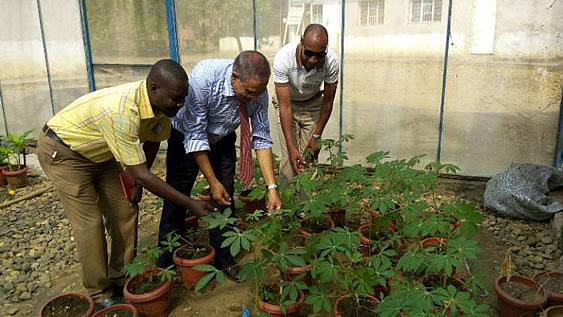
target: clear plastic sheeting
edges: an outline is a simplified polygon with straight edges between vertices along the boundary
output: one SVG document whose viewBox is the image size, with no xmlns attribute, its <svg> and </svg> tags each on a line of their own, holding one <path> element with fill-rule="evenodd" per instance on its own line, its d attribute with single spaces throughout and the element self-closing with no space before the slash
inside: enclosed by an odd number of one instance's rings
<svg viewBox="0 0 563 317">
<path fill-rule="evenodd" d="M 78 1 L 58 0 L 51 0 L 47 1 L 43 0 L 41 6 L 45 38 L 49 61 L 51 81 L 55 113 L 59 111 L 80 96 L 89 92 L 87 72 L 83 42 L 81 20 Z"/>
<path fill-rule="evenodd" d="M 443 49 L 445 37 L 447 7 L 439 1 L 429 2 L 432 6 L 423 10 L 419 1 L 409 1 L 405 0 L 393 1 L 376 0 L 374 1 L 347 1 L 344 43 L 344 60 L 343 133 L 356 136 L 349 146 L 348 154 L 352 162 L 361 162 L 368 154 L 378 151 L 389 151 L 392 158 L 408 158 L 420 154 L 425 154 L 424 163 L 435 160 L 438 139 L 439 107 L 440 102 Z"/>
<path fill-rule="evenodd" d="M 0 0 L 0 60 L 0 78 L 3 100 L 2 106 L 6 117 L 8 131 L 14 133 L 21 133 L 30 129 L 35 129 L 36 134 L 48 118 L 53 114 L 51 106 L 46 70 L 46 66 L 41 34 L 37 4 L 37 0 L 22 0 L 18 1 L 6 0 Z"/>
<path fill-rule="evenodd" d="M 492 177 L 487 184 L 484 196 L 484 206 L 492 210 L 505 216 L 509 216 L 521 219 L 541 221 L 549 220 L 555 213 L 563 210 L 563 204 L 552 200 L 546 194 L 551 190 L 563 186 L 563 175 L 562 170 L 553 167 L 530 164 L 523 164 L 513 163 L 508 169 Z"/>
<path fill-rule="evenodd" d="M 254 49 L 253 15 L 252 1 L 242 0 L 176 0 L 177 36 L 181 62 L 188 73 L 198 61 L 205 59 L 223 58 L 234 59 L 241 51 Z M 264 1 L 258 0 L 257 7 Z"/>
<path fill-rule="evenodd" d="M 562 85 L 563 55 L 563 41 L 562 37 L 563 23 L 563 1 L 536 1 L 478 0 L 472 2 L 454 1 L 452 17 L 452 30 L 445 105 L 442 161 L 460 165 L 462 174 L 489 176 L 507 167 L 511 162 L 532 163 L 551 166 L 554 155 Z"/>
<path fill-rule="evenodd" d="M 169 58 L 169 52 L 165 1 L 141 0 L 132 1 L 114 0 L 97 0 L 93 1 L 86 1 L 86 6 L 93 63 L 98 64 L 154 64 L 158 59 Z"/>
</svg>

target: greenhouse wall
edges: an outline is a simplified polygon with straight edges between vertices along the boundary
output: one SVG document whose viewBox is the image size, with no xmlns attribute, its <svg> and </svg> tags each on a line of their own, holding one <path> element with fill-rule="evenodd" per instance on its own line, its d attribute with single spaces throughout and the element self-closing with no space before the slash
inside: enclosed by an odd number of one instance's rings
<svg viewBox="0 0 563 317">
<path fill-rule="evenodd" d="M 560 162 L 558 142 L 563 75 L 563 2 L 550 0 L 453 0 L 447 64 L 444 69 L 449 0 L 300 0 L 177 0 L 173 1 L 127 0 L 0 0 L 0 121 L 0 133 L 23 131 L 32 128 L 37 132 L 50 117 L 76 98 L 88 92 L 89 66 L 85 57 L 87 47 L 92 52 L 91 71 L 97 89 L 144 78 L 154 61 L 171 56 L 166 5 L 174 9 L 179 60 L 188 72 L 200 60 L 208 58 L 233 58 L 242 50 L 254 49 L 254 44 L 273 62 L 274 54 L 285 44 L 299 40 L 305 26 L 310 23 L 322 23 L 329 30 L 329 46 L 342 60 L 342 77 L 332 116 L 323 137 L 336 138 L 343 134 L 351 134 L 356 137 L 342 148 L 350 158 L 350 164 L 361 162 L 368 153 L 385 150 L 397 159 L 425 153 L 424 163 L 437 159 L 458 165 L 464 175 L 489 176 L 504 169 L 512 162 L 525 162 L 548 165 Z M 278 141 L 274 118 L 270 107 L 273 140 Z M 80 10 L 83 3 L 87 20 L 81 20 Z M 89 28 L 89 37 L 84 39 L 83 24 Z M 268 93 L 275 93 L 271 81 Z"/>
</svg>

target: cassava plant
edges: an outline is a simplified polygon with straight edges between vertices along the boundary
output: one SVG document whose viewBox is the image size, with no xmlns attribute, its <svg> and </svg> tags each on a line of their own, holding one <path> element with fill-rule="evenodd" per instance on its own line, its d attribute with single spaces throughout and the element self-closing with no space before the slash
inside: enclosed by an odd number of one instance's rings
<svg viewBox="0 0 563 317">
<path fill-rule="evenodd" d="M 33 129 L 26 131 L 20 135 L 12 133 L 8 133 L 6 141 L 10 150 L 8 154 L 9 157 L 8 162 L 8 169 L 11 171 L 18 171 L 22 169 L 21 155 L 24 153 L 25 146 L 31 143 L 33 139 L 28 137 L 33 131 Z"/>
<path fill-rule="evenodd" d="M 179 241 L 179 236 L 169 233 L 166 237 L 166 241 L 163 241 L 163 246 L 159 247 L 148 243 L 139 245 L 137 248 L 137 254 L 131 263 L 125 265 L 124 270 L 126 277 L 131 278 L 143 274 L 147 271 L 157 268 L 155 261 L 164 251 L 172 252 L 180 245 Z M 164 269 L 160 269 L 149 275 L 147 279 L 142 280 L 136 284 L 137 293 L 144 293 L 150 291 L 166 281 L 172 280 L 176 273 L 172 265 L 169 267 Z"/>
</svg>

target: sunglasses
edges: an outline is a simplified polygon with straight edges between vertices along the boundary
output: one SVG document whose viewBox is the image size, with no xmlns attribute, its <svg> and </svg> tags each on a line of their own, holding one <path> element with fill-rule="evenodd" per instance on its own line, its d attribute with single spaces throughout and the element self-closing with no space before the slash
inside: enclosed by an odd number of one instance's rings
<svg viewBox="0 0 563 317">
<path fill-rule="evenodd" d="M 308 49 L 304 49 L 304 52 L 305 56 L 310 57 L 314 56 L 320 59 L 324 58 L 327 54 L 327 51 L 319 52 L 312 51 Z"/>
</svg>

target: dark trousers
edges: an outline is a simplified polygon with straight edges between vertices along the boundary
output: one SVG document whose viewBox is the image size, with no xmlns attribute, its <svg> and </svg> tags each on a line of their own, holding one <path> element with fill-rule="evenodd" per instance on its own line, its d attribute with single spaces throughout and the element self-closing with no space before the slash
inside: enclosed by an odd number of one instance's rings
<svg viewBox="0 0 563 317">
<path fill-rule="evenodd" d="M 189 196 L 195 181 L 199 172 L 199 168 L 192 154 L 186 154 L 183 143 L 184 135 L 173 128 L 168 143 L 166 162 L 166 182 L 179 191 Z M 235 145 L 237 133 L 233 132 L 211 146 L 208 154 L 211 165 L 217 178 L 234 201 L 234 181 L 236 161 L 236 152 Z M 180 233 L 183 229 L 187 209 L 165 199 L 160 221 L 159 232 L 159 245 L 162 246 L 162 241 L 166 241 L 166 235 L 171 232 Z M 228 248 L 219 248 L 224 239 L 220 230 L 216 228 L 209 231 L 210 244 L 216 251 L 215 265 L 220 269 L 234 264 L 235 262 Z M 166 252 L 156 261 L 159 267 L 164 268 L 173 264 L 172 254 Z M 222 211 L 228 207 L 220 206 L 212 197 L 211 204 Z"/>
</svg>

